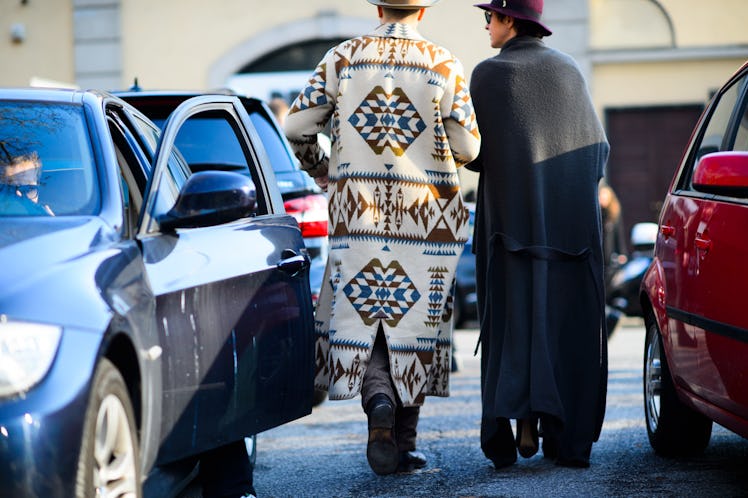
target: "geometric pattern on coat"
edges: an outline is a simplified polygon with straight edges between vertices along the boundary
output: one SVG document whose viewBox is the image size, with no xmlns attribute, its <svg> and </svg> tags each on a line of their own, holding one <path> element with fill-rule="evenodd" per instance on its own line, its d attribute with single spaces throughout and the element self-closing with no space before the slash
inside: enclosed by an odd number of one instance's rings
<svg viewBox="0 0 748 498">
<path fill-rule="evenodd" d="M 413 304 L 419 300 L 421 296 L 406 273 L 397 261 L 393 261 L 385 268 L 379 258 L 374 258 L 344 287 L 343 291 L 366 325 L 372 325 L 381 319 L 385 321 L 390 327 L 395 327 Z"/>
<path fill-rule="evenodd" d="M 441 182 L 438 174 L 430 174 L 429 183 L 398 177 L 388 173 L 348 174 L 343 171 L 330 190 L 330 237 L 358 237 L 376 239 L 396 238 L 418 242 L 428 241 L 426 251 L 438 250 L 439 244 L 450 244 L 464 241 L 458 239 L 458 234 L 462 234 L 469 221 L 469 212 L 453 180 Z"/>
<path fill-rule="evenodd" d="M 301 108 L 309 108 L 321 105 L 327 102 L 327 98 L 324 89 L 324 85 L 326 68 L 326 64 L 323 63 L 318 66 L 304 91 L 298 96 L 298 103 Z"/>
<path fill-rule="evenodd" d="M 401 88 L 395 88 L 390 95 L 380 86 L 376 86 L 366 97 L 349 119 L 350 123 L 361 135 L 364 140 L 376 154 L 382 154 L 388 146 L 396 156 L 402 156 L 408 147 L 426 128 L 426 124 L 421 118 L 415 107 Z"/>
<path fill-rule="evenodd" d="M 431 328 L 435 328 L 439 326 L 442 321 L 442 317 L 444 310 L 443 306 L 445 290 L 445 276 L 450 270 L 445 267 L 432 267 L 428 269 L 431 273 L 431 278 L 428 299 L 429 297 L 428 317 L 425 325 Z"/>
<path fill-rule="evenodd" d="M 447 396 L 449 391 L 454 268 L 467 236 L 468 213 L 459 190 L 457 168 L 477 157 L 480 136 L 461 64 L 450 52 L 427 41 L 410 26 L 396 23 L 378 27 L 372 34 L 346 41 L 328 51 L 304 90 L 294 102 L 285 123 L 288 138 L 305 171 L 314 177 L 329 176 L 329 256 L 316 313 L 316 386 L 328 390 L 330 399 L 350 399 L 359 393 L 378 328 L 383 328 L 388 346 L 392 379 L 403 406 L 419 406 L 426 395 Z M 321 162 L 322 153 L 315 135 L 329 124 L 333 147 L 329 162 Z"/>
</svg>

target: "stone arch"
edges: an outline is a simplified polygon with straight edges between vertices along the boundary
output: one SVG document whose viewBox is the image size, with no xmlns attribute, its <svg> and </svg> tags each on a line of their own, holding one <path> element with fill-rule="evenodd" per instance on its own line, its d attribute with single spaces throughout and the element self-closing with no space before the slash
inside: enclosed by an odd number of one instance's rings
<svg viewBox="0 0 748 498">
<path fill-rule="evenodd" d="M 228 51 L 211 65 L 209 69 L 207 79 L 209 87 L 222 87 L 229 78 L 249 63 L 273 51 L 296 42 L 301 42 L 312 39 L 325 38 L 347 38 L 359 35 L 372 29 L 372 19 L 364 18 L 340 16 L 334 13 L 322 13 L 317 16 L 274 27 L 258 34 L 246 40 Z"/>
<path fill-rule="evenodd" d="M 673 22 L 668 12 L 658 0 L 590 0 L 590 7 L 591 18 L 590 29 L 591 48 L 595 50 L 658 48 L 674 48 L 676 44 L 676 36 Z"/>
</svg>

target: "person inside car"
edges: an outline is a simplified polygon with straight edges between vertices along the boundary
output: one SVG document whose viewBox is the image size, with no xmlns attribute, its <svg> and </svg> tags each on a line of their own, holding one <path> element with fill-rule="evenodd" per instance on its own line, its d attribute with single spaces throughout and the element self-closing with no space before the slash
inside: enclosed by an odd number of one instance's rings
<svg viewBox="0 0 748 498">
<path fill-rule="evenodd" d="M 35 151 L 27 154 L 16 156 L 0 163 L 0 214 L 37 216 L 42 215 L 55 216 L 49 206 L 39 202 L 39 191 L 38 187 L 42 166 L 39 156 Z"/>
</svg>

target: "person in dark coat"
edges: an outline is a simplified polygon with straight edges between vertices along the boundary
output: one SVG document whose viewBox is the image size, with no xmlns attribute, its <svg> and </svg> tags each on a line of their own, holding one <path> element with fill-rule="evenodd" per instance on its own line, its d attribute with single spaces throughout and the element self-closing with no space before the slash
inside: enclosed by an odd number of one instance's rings
<svg viewBox="0 0 748 498">
<path fill-rule="evenodd" d="M 586 88 L 585 80 L 571 57 L 545 45 L 542 38 L 552 33 L 541 21 L 543 0 L 497 0 L 475 6 L 484 10 L 492 48 L 502 49 L 499 54 L 475 66 L 470 87 L 483 140 L 478 158 L 466 167 L 479 173 L 474 242 L 480 327 L 482 405 L 481 448 L 497 469 L 517 462 L 517 452 L 528 458 L 537 453 L 541 434 L 544 456 L 563 466 L 588 467 L 592 445 L 599 437 L 605 410 L 607 378 L 607 346 L 604 315 L 603 265 L 598 187 L 609 153 L 609 145 Z M 516 437 L 512 431 L 511 420 L 516 420 Z"/>
</svg>

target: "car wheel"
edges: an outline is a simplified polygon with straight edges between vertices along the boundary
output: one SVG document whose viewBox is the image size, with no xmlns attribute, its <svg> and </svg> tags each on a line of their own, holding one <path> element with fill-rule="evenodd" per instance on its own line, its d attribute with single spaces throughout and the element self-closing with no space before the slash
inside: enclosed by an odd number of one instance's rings
<svg viewBox="0 0 748 498">
<path fill-rule="evenodd" d="M 678 398 L 663 348 L 662 338 L 655 319 L 651 315 L 647 320 L 644 360 L 643 380 L 644 408 L 647 431 L 650 443 L 655 452 L 664 456 L 692 456 L 702 453 L 707 446 L 711 437 L 712 421 L 683 403 Z"/>
<path fill-rule="evenodd" d="M 97 368 L 93 380 L 91 394 L 84 420 L 84 427 L 76 479 L 76 498 L 86 498 L 99 496 L 137 498 L 142 496 L 140 478 L 138 444 L 134 413 L 125 383 L 120 373 L 110 361 L 103 359 Z"/>
</svg>

